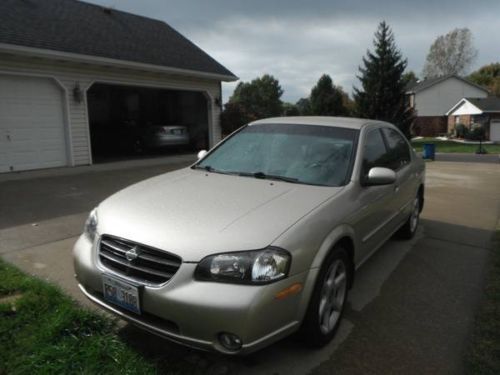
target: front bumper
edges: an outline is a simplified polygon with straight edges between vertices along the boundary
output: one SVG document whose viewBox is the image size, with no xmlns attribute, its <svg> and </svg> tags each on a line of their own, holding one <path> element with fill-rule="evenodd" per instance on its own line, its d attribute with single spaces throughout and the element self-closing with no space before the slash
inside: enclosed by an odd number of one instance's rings
<svg viewBox="0 0 500 375">
<path fill-rule="evenodd" d="M 98 266 L 96 253 L 92 245 L 86 237 L 82 236 L 74 246 L 74 266 L 80 289 L 91 300 L 101 307 L 146 330 L 175 342 L 202 350 L 213 350 L 227 354 L 246 354 L 260 349 L 290 334 L 298 329 L 307 301 L 303 292 L 279 300 L 274 297 L 277 293 L 295 283 L 306 283 L 306 278 L 313 279 L 315 270 L 299 274 L 269 285 L 255 286 L 196 281 L 193 276 L 197 263 L 183 263 L 173 278 L 160 287 L 145 286 L 141 288 L 141 315 L 126 311 L 104 300 L 102 294 L 102 274 L 106 273 L 117 276 L 114 272 L 105 270 Z M 229 351 L 218 342 L 218 336 L 222 331 L 239 335 L 243 344 L 239 351 Z"/>
</svg>

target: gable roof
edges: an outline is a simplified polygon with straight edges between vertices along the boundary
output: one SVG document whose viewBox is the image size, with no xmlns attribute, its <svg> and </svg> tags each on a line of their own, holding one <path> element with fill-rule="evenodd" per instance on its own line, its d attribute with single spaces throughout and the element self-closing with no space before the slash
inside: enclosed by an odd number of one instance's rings
<svg viewBox="0 0 500 375">
<path fill-rule="evenodd" d="M 455 78 L 484 91 L 488 93 L 487 89 L 468 80 L 455 74 L 450 74 L 444 76 L 426 79 L 409 85 L 407 88 L 407 93 L 417 93 L 427 89 L 436 85 L 442 82 L 451 78 Z"/>
<path fill-rule="evenodd" d="M 492 96 L 493 97 L 479 98 L 463 98 L 449 110 L 446 113 L 446 115 L 454 115 L 457 110 L 461 109 L 462 114 L 470 114 L 493 113 L 500 113 L 500 98 Z"/>
<path fill-rule="evenodd" d="M 108 8 L 73 0 L 0 0 L 0 44 L 29 47 L 39 49 L 146 64 L 172 68 L 182 71 L 188 71 L 208 73 L 219 76 L 224 80 L 237 80 L 236 76 L 190 41 L 164 22 Z"/>
<path fill-rule="evenodd" d="M 493 97 L 481 98 L 464 98 L 467 100 L 478 108 L 482 111 L 487 113 L 488 112 L 500 112 L 500 98 L 492 96 Z"/>
</svg>

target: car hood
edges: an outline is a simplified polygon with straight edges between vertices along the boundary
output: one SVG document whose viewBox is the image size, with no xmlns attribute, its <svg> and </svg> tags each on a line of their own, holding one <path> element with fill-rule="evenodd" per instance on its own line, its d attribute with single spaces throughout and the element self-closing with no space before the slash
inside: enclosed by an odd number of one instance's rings
<svg viewBox="0 0 500 375">
<path fill-rule="evenodd" d="M 170 252 L 178 255 L 185 261 L 198 261 L 210 254 L 229 251 L 260 249 L 269 245 L 282 233 L 316 207 L 340 191 L 343 188 L 314 186 L 212 173 L 187 168 L 152 178 L 131 186 L 113 195 L 98 206 L 99 233 L 114 235 Z"/>
</svg>

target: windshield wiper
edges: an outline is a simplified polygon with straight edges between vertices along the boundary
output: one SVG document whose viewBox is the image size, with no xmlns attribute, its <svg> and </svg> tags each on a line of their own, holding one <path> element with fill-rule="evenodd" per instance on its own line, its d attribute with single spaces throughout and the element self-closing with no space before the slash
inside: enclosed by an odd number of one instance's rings
<svg viewBox="0 0 500 375">
<path fill-rule="evenodd" d="M 266 174 L 260 171 L 256 172 L 246 172 L 226 171 L 218 170 L 208 165 L 204 166 L 195 165 L 191 169 L 199 169 L 204 170 L 208 172 L 215 173 L 240 176 L 247 177 L 252 177 L 260 179 L 275 180 L 287 182 L 292 183 L 300 183 L 299 179 L 295 178 L 277 175 Z"/>
<path fill-rule="evenodd" d="M 299 179 L 295 178 L 277 175 L 265 174 L 264 172 L 258 171 L 260 172 L 252 172 L 254 173 L 246 172 L 241 172 L 237 174 L 240 176 L 252 177 L 256 178 L 261 179 L 275 180 L 293 183 L 300 183 Z"/>
<path fill-rule="evenodd" d="M 192 169 L 199 169 L 204 170 L 210 172 L 214 169 L 212 167 L 207 165 L 208 166 L 206 166 L 195 165 L 190 168 Z"/>
<path fill-rule="evenodd" d="M 211 173 L 225 174 L 232 175 L 239 175 L 237 172 L 227 171 L 220 170 L 216 169 L 209 165 L 203 166 L 196 165 L 191 168 L 193 169 L 197 169 L 204 170 Z"/>
</svg>

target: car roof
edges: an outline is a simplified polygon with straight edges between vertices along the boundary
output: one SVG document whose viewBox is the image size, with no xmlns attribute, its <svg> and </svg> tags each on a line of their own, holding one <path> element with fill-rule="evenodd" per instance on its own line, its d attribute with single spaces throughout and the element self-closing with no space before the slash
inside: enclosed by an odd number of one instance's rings
<svg viewBox="0 0 500 375">
<path fill-rule="evenodd" d="M 345 117 L 314 116 L 291 116 L 289 117 L 275 117 L 258 120 L 250 123 L 249 126 L 265 124 L 294 124 L 307 125 L 326 126 L 347 128 L 356 129 L 360 129 L 364 126 L 370 124 L 377 124 L 392 125 L 386 122 L 375 120 L 357 118 Z"/>
</svg>

